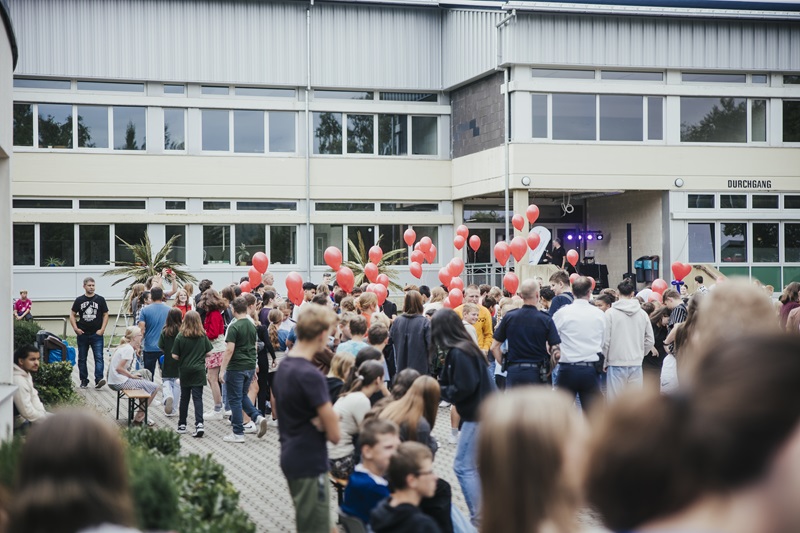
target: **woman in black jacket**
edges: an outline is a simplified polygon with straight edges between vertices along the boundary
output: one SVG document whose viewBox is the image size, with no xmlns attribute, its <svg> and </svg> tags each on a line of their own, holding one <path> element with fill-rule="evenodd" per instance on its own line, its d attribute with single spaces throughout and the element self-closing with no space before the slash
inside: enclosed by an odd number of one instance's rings
<svg viewBox="0 0 800 533">
<path fill-rule="evenodd" d="M 430 375 L 430 369 L 429 356 L 431 335 L 430 322 L 422 315 L 423 309 L 422 298 L 419 292 L 412 290 L 406 293 L 403 310 L 403 314 L 394 320 L 390 333 L 390 340 L 394 347 L 396 372 L 400 372 L 408 368 L 416 369 L 421 375 Z"/>
</svg>

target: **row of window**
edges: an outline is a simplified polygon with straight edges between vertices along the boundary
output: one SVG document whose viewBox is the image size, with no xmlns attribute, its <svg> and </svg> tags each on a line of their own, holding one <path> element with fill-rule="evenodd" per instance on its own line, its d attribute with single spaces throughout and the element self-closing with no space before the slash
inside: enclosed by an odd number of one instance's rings
<svg viewBox="0 0 800 533">
<path fill-rule="evenodd" d="M 791 222 L 759 222 L 733 221 L 731 222 L 689 222 L 688 227 L 688 260 L 692 263 L 711 263 L 723 265 L 745 263 L 800 263 L 800 223 Z"/>
<path fill-rule="evenodd" d="M 313 130 L 314 142 L 313 153 L 334 155 L 347 154 L 369 154 L 387 156 L 420 155 L 438 155 L 438 116 L 397 115 L 393 114 L 355 114 L 332 112 L 313 112 Z"/>
<path fill-rule="evenodd" d="M 700 194 L 688 194 L 688 209 L 716 209 L 717 207 L 724 209 L 800 209 L 800 195 L 793 195 L 787 194 L 783 195 L 773 194 L 728 194 L 700 193 Z M 781 206 L 781 197 L 784 203 Z"/>
<path fill-rule="evenodd" d="M 603 80 L 645 81 L 656 82 L 663 82 L 666 74 L 662 71 L 627 71 L 564 69 L 532 68 L 532 78 Z M 766 74 L 726 73 L 698 72 L 681 72 L 681 82 L 694 83 L 769 84 L 770 77 Z M 800 84 L 800 76 L 796 75 L 782 75 L 784 85 Z"/>
</svg>

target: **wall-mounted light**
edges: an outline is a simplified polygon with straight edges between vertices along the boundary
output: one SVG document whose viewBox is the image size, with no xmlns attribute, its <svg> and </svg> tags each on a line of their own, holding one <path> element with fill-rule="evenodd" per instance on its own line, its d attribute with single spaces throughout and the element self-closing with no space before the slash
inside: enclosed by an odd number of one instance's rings
<svg viewBox="0 0 800 533">
<path fill-rule="evenodd" d="M 685 182 L 684 181 L 682 178 L 677 178 L 674 183 L 677 188 L 679 188 L 683 187 Z"/>
<path fill-rule="evenodd" d="M 526 176 L 523 176 L 521 180 L 522 185 L 527 187 L 531 185 L 531 181 L 530 177 Z"/>
</svg>

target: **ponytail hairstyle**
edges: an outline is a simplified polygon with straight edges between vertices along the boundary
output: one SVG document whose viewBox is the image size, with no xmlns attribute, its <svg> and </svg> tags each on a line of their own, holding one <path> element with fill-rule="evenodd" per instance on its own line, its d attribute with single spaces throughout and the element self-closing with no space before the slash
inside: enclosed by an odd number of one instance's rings
<svg viewBox="0 0 800 533">
<path fill-rule="evenodd" d="M 278 309 L 273 309 L 269 311 L 268 316 L 269 323 L 268 330 L 269 339 L 272 345 L 274 350 L 280 350 L 280 342 L 278 334 L 279 327 L 283 320 L 284 316 L 282 312 Z"/>
<path fill-rule="evenodd" d="M 360 392 L 363 388 L 372 384 L 384 375 L 384 367 L 379 361 L 371 360 L 367 360 L 359 366 L 357 370 L 354 371 L 354 379 L 351 383 L 349 388 L 346 389 L 346 393 L 342 394 L 341 396 L 355 392 Z"/>
<path fill-rule="evenodd" d="M 348 374 L 347 378 L 344 382 L 342 391 L 350 391 L 354 384 L 357 378 L 356 371 L 367 361 L 380 361 L 383 357 L 381 352 L 375 348 L 368 346 L 361 349 L 357 354 L 355 359 L 355 363 Z"/>
<path fill-rule="evenodd" d="M 130 326 L 126 328 L 125 332 L 120 340 L 119 347 L 130 343 L 134 337 L 137 332 L 141 332 L 141 329 L 137 326 Z"/>
</svg>

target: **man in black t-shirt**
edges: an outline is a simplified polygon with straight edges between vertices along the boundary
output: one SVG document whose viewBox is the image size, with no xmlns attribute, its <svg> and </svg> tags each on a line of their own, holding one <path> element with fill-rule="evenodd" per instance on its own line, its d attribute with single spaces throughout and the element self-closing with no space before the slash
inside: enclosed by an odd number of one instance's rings
<svg viewBox="0 0 800 533">
<path fill-rule="evenodd" d="M 97 390 L 105 385 L 104 372 L 103 346 L 104 342 L 103 336 L 108 322 L 108 309 L 105 299 L 101 296 L 95 293 L 95 279 L 88 277 L 82 282 L 85 294 L 76 298 L 71 309 L 70 318 L 71 325 L 77 336 L 79 374 L 82 388 L 88 388 L 88 377 L 87 360 L 89 348 L 91 347 L 95 362 L 94 368 L 95 386 Z"/>
</svg>

